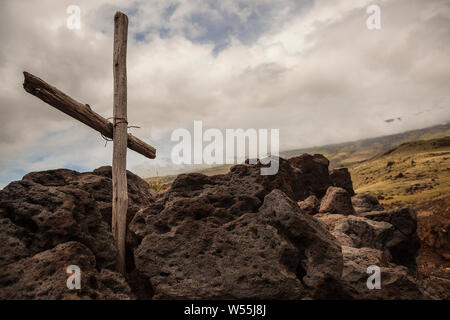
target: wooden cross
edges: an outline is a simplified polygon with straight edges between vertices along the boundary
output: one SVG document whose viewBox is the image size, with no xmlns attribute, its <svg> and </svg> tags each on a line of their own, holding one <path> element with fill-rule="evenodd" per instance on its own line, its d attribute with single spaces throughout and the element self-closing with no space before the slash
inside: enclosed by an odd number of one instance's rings
<svg viewBox="0 0 450 320">
<path fill-rule="evenodd" d="M 126 168 L 126 157 L 127 147 L 151 159 L 156 158 L 156 149 L 128 133 L 127 132 L 128 125 L 127 118 L 127 87 L 126 60 L 128 25 L 128 17 L 120 12 L 116 12 L 114 19 L 114 45 L 113 58 L 114 92 L 113 123 L 102 117 L 91 109 L 90 105 L 80 103 L 44 81 L 28 72 L 24 72 L 25 79 L 23 86 L 26 91 L 68 115 L 78 120 L 109 138 L 113 139 L 112 179 L 113 187 L 112 212 L 112 233 L 116 241 L 118 251 L 117 268 L 124 275 L 126 271 L 125 258 L 126 218 L 128 203 Z"/>
</svg>

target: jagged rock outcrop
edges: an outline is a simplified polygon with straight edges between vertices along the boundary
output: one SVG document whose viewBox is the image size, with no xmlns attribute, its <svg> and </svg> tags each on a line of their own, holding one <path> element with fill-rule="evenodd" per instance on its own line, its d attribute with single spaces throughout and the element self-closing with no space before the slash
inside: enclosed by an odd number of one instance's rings
<svg viewBox="0 0 450 320">
<path fill-rule="evenodd" d="M 107 269 L 97 271 L 95 257 L 87 247 L 78 242 L 65 242 L 49 250 L 43 251 L 31 257 L 22 259 L 2 267 L 0 274 L 0 299 L 49 299 L 53 300 L 66 299 L 129 299 L 134 298 L 128 285 L 122 275 Z M 77 265 L 81 271 L 81 286 L 79 290 L 67 288 L 67 278 L 71 275 L 66 273 L 66 269 L 71 265 Z"/>
<path fill-rule="evenodd" d="M 383 251 L 366 247 L 358 248 L 342 246 L 344 265 L 341 282 L 342 295 L 349 298 L 356 299 L 387 300 L 389 299 L 396 300 L 402 299 L 407 300 L 431 298 L 425 294 L 422 286 L 413 275 L 410 274 L 407 267 L 390 263 Z M 380 289 L 368 289 L 367 283 L 368 277 L 373 273 L 367 273 L 369 266 L 376 266 L 380 268 Z"/>
<path fill-rule="evenodd" d="M 389 251 L 392 257 L 394 263 L 406 266 L 415 273 L 417 268 L 416 259 L 417 254 L 420 247 L 420 240 L 417 233 L 417 217 L 415 211 L 410 208 L 402 208 L 385 211 L 378 211 L 362 213 L 359 216 L 376 221 L 383 221 L 392 224 L 395 230 L 390 240 L 386 243 L 386 247 Z"/>
<path fill-rule="evenodd" d="M 432 216 L 425 216 L 420 218 L 421 221 L 419 233 L 419 236 L 424 244 L 434 252 L 440 255 L 444 260 L 450 260 L 450 219 L 444 216 L 439 216 L 436 215 Z"/>
<path fill-rule="evenodd" d="M 319 212 L 324 213 L 349 214 L 354 214 L 355 212 L 351 202 L 351 198 L 349 193 L 345 189 L 337 187 L 329 187 L 324 197 L 322 198 L 319 210 Z"/>
<path fill-rule="evenodd" d="M 384 210 L 383 206 L 381 206 L 376 197 L 368 194 L 359 194 L 352 196 L 351 201 L 356 213 L 356 214 L 375 211 L 384 211 Z"/>
<path fill-rule="evenodd" d="M 28 173 L 22 180 L 13 182 L 0 191 L 0 228 L 5 230 L 0 235 L 0 239 L 5 238 L 2 249 L 7 253 L 0 258 L 0 263 L 4 264 L 14 261 L 18 257 L 26 257 L 54 247 L 59 244 L 69 241 L 77 241 L 87 246 L 95 254 L 98 267 L 115 269 L 116 250 L 108 222 L 111 216 L 112 185 L 110 176 L 111 172 L 111 167 L 102 167 L 91 173 L 79 173 L 75 171 L 63 169 Z M 128 181 L 130 196 L 130 204 L 127 218 L 131 220 L 138 208 L 152 203 L 152 199 L 144 180 L 128 172 Z"/>
<path fill-rule="evenodd" d="M 302 184 L 302 187 L 307 195 L 314 195 L 321 199 L 330 185 L 331 187 L 331 182 L 328 170 L 329 160 L 320 154 L 311 155 L 307 154 L 304 154 L 300 156 L 291 158 L 288 161 L 291 166 L 299 170 Z M 296 199 L 294 200 L 303 200 L 306 196 L 304 198 Z"/>
<path fill-rule="evenodd" d="M 155 291 L 154 299 L 299 299 L 305 297 L 325 297 L 333 291 L 342 271 L 342 253 L 334 239 L 316 220 L 302 212 L 295 203 L 279 190 L 274 190 L 264 198 L 264 202 L 257 212 L 245 212 L 238 214 L 229 222 L 215 219 L 213 210 L 199 214 L 199 204 L 201 197 L 193 197 L 186 194 L 182 214 L 174 217 L 176 202 L 167 203 L 165 209 L 155 215 L 150 210 L 139 212 L 129 227 L 143 239 L 135 250 L 136 267 L 149 278 Z"/>
<path fill-rule="evenodd" d="M 331 185 L 337 187 L 345 189 L 350 195 L 351 196 L 355 195 L 351 178 L 351 176 L 347 168 L 338 168 L 330 171 L 330 177 Z"/>
<path fill-rule="evenodd" d="M 338 240 L 341 245 L 357 248 L 366 247 L 382 250 L 393 235 L 395 229 L 390 223 L 374 221 L 364 218 L 351 215 L 347 216 L 337 214 L 333 215 L 325 214 L 320 214 L 315 217 L 320 221 L 326 225 L 326 227 L 331 233 Z"/>
<path fill-rule="evenodd" d="M 16 299 L 189 299 L 329 299 L 422 298 L 415 276 L 415 257 L 418 248 L 417 223 L 414 211 L 407 209 L 382 211 L 368 198 L 354 196 L 357 216 L 353 208 L 350 186 L 344 170 L 328 173 L 328 159 L 320 155 L 304 155 L 287 160 L 279 158 L 279 172 L 275 175 L 261 176 L 261 163 L 236 165 L 226 175 L 208 176 L 194 173 L 179 175 L 167 191 L 154 197 L 145 181 L 128 172 L 129 199 L 127 246 L 127 277 L 115 273 L 116 250 L 110 230 L 112 188 L 110 167 L 102 167 L 91 173 L 80 173 L 64 169 L 31 173 L 0 191 L 0 296 Z M 369 291 L 365 285 L 367 265 L 377 264 L 381 267 L 384 289 Z M 66 289 L 66 267 L 78 264 L 83 271 L 81 292 Z"/>
<path fill-rule="evenodd" d="M 320 201 L 319 200 L 315 195 L 312 195 L 305 199 L 306 200 L 300 201 L 299 200 L 298 205 L 302 211 L 310 215 L 313 215 L 319 212 L 320 205 Z"/>
<path fill-rule="evenodd" d="M 93 183 L 89 181 L 86 186 L 81 178 L 81 187 L 91 192 L 96 201 L 103 218 L 111 225 L 112 200 L 112 171 L 111 166 L 104 166 L 94 170 L 92 174 L 106 178 Z M 147 182 L 138 176 L 127 170 L 128 205 L 127 220 L 127 224 L 131 221 L 135 213 L 142 208 L 152 204 L 156 196 L 156 194 L 149 187 Z M 106 185 L 100 187 L 99 183 L 106 183 Z"/>
<path fill-rule="evenodd" d="M 399 244 L 398 223 L 392 216 L 395 212 L 384 212 L 378 219 L 375 213 L 369 213 L 366 218 L 351 215 L 329 214 L 319 214 L 315 216 L 339 242 L 342 247 L 344 266 L 341 282 L 341 293 L 344 297 L 356 299 L 422 299 L 431 297 L 424 293 L 424 289 L 421 283 L 417 281 L 415 272 L 416 268 L 415 259 L 418 253 L 418 248 L 416 240 L 409 228 L 403 230 L 408 236 L 403 237 Z M 369 290 L 366 283 L 369 275 L 367 271 L 369 266 L 376 266 L 380 268 L 381 274 L 381 289 L 375 289 Z M 409 214 L 402 217 L 410 224 L 414 222 L 415 215 Z M 410 248 L 399 256 L 399 247 L 395 247 L 400 244 Z M 405 209 L 400 211 L 406 213 L 411 211 Z"/>
<path fill-rule="evenodd" d="M 96 257 L 98 265 L 102 268 L 115 268 L 116 250 L 108 224 L 103 220 L 95 200 L 91 193 L 84 187 L 79 187 L 80 174 L 72 170 L 57 170 L 31 173 L 25 176 L 23 180 L 12 182 L 0 192 L 0 216 L 10 231 L 15 230 L 16 239 L 24 244 L 24 246 L 14 246 L 15 241 L 2 246 L 4 250 L 15 251 L 23 257 L 27 257 L 52 248 L 59 244 L 70 241 L 76 241 L 82 243 L 90 249 Z M 83 176 L 84 181 L 98 181 L 102 178 L 92 174 Z"/>
<path fill-rule="evenodd" d="M 106 270 L 115 270 L 117 252 L 108 222 L 111 218 L 112 185 L 110 175 L 111 167 L 102 167 L 91 173 L 79 173 L 75 171 L 63 169 L 28 173 L 22 180 L 13 182 L 0 191 L 0 278 L 5 279 L 1 286 L 8 285 L 11 280 L 9 273 L 39 273 L 38 269 L 44 266 L 39 261 L 67 260 L 66 265 L 74 264 L 72 254 L 64 255 L 63 251 L 70 248 L 62 245 L 55 256 L 53 250 L 60 245 L 72 242 L 86 249 L 81 253 L 94 256 L 93 266 L 88 265 L 88 273 L 92 268 L 92 281 L 125 281 L 121 276 Z M 129 221 L 138 209 L 153 202 L 148 186 L 143 180 L 131 173 L 127 173 L 130 196 L 130 204 L 128 214 Z M 45 270 L 41 270 L 49 298 L 62 297 L 72 297 L 61 293 L 63 289 L 60 283 L 55 283 L 55 288 L 45 278 L 54 277 Z M 30 297 L 45 298 L 45 294 L 39 295 L 37 291 L 18 290 L 16 295 L 11 295 L 10 298 L 26 299 Z M 103 297 L 116 298 L 122 297 L 120 293 L 103 295 L 98 292 L 97 296 L 83 295 L 83 297 L 99 298 Z M 68 278 L 63 269 L 55 271 L 55 277 Z M 2 293 L 6 290 L 15 290 L 19 287 L 0 288 Z M 26 269 L 22 263 L 30 264 L 32 269 Z M 94 268 L 104 270 L 100 273 L 94 273 Z M 129 295 L 124 291 L 124 297 Z M 25 285 L 25 281 L 18 284 Z"/>
</svg>

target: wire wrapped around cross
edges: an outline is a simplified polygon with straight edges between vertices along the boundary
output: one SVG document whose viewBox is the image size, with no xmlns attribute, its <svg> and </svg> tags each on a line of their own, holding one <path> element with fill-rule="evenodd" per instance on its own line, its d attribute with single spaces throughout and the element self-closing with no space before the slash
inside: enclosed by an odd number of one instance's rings
<svg viewBox="0 0 450 320">
<path fill-rule="evenodd" d="M 126 123 L 128 126 L 128 122 L 126 118 L 119 117 L 113 118 L 115 117 L 111 117 L 107 118 L 108 121 L 112 119 L 113 119 L 114 123 L 113 124 L 114 127 L 118 124 L 122 123 Z M 114 140 L 103 135 L 103 133 L 100 133 L 101 137 L 105 140 L 105 145 L 104 147 L 106 148 L 108 142 L 110 142 Z M 141 127 L 135 125 L 131 125 L 126 127 L 128 128 L 126 129 L 134 128 L 140 129 Z"/>
</svg>

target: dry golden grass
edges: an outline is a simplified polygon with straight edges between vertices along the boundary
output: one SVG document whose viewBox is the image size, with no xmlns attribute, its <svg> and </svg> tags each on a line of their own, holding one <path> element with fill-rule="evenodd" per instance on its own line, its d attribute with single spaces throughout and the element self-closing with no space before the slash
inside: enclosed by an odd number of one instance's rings
<svg viewBox="0 0 450 320">
<path fill-rule="evenodd" d="M 450 137 L 423 141 L 419 141 L 403 144 L 391 151 L 350 167 L 354 188 L 357 193 L 369 193 L 377 196 L 385 207 L 411 206 L 417 210 L 420 215 L 435 214 L 448 214 L 450 199 Z"/>
</svg>

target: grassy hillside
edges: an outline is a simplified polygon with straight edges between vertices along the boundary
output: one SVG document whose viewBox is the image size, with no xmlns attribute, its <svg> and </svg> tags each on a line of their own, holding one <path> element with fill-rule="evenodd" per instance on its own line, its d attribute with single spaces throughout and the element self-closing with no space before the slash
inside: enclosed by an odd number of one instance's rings
<svg viewBox="0 0 450 320">
<path fill-rule="evenodd" d="M 450 123 L 442 125 L 438 125 L 422 129 L 409 131 L 398 134 L 379 137 L 338 144 L 286 151 L 281 153 L 282 157 L 288 158 L 305 153 L 313 154 L 318 153 L 325 155 L 330 161 L 330 167 L 333 168 L 343 166 L 347 167 L 351 165 L 371 158 L 380 153 L 393 149 L 403 143 L 420 140 L 425 140 L 450 136 Z"/>
<path fill-rule="evenodd" d="M 423 140 L 406 143 L 366 161 L 350 166 L 350 170 L 355 190 L 358 194 L 367 192 L 377 196 L 385 207 L 412 206 L 421 215 L 440 214 L 444 215 L 449 214 L 450 200 L 450 137 L 440 138 L 441 139 Z"/>
</svg>

